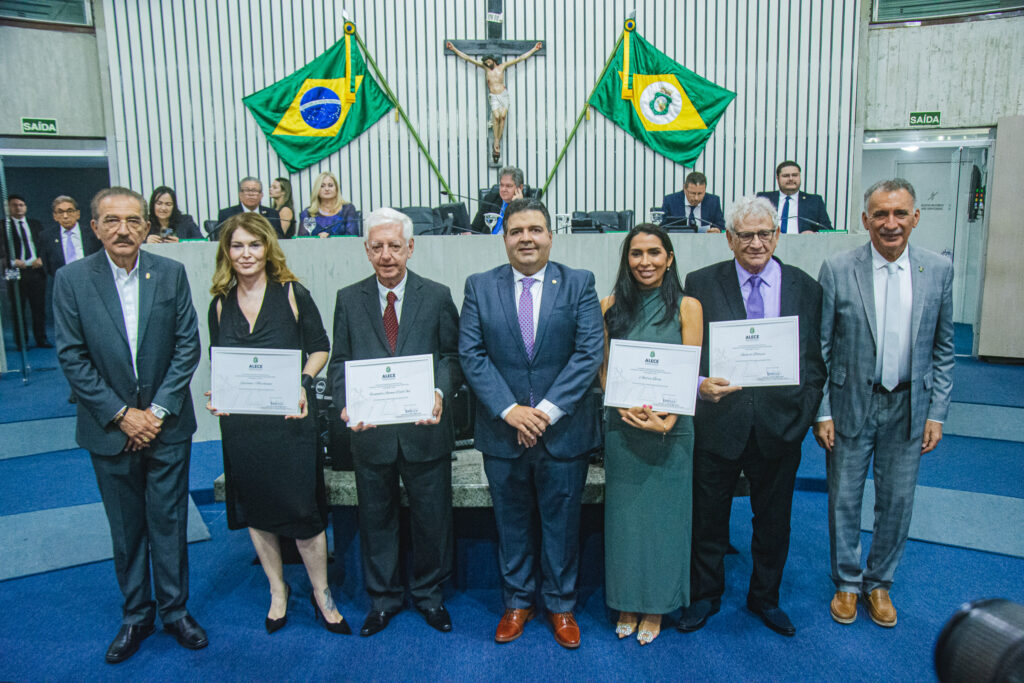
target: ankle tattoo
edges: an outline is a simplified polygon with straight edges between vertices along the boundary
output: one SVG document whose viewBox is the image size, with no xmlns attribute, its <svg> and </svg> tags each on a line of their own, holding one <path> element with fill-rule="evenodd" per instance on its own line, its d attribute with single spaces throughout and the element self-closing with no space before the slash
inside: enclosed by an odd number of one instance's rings
<svg viewBox="0 0 1024 683">
<path fill-rule="evenodd" d="M 331 593 L 329 588 L 325 588 L 323 591 L 324 598 L 323 601 L 323 610 L 325 614 L 332 612 L 336 609 L 334 601 Z"/>
</svg>

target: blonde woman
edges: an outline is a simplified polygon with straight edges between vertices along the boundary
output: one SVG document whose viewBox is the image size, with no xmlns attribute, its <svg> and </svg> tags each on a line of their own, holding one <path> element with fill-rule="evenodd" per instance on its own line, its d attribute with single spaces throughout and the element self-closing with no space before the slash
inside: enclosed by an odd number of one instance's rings
<svg viewBox="0 0 1024 683">
<path fill-rule="evenodd" d="M 300 215 L 299 234 L 316 236 L 324 238 L 336 235 L 359 235 L 358 221 L 354 205 L 341 198 L 339 181 L 331 172 L 321 172 L 314 181 L 311 195 L 310 206 L 303 210 Z"/>
</svg>

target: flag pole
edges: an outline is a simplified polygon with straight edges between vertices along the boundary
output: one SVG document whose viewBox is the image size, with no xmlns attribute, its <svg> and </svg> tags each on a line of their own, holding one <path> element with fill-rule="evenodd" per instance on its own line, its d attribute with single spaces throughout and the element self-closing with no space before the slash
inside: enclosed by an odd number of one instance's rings
<svg viewBox="0 0 1024 683">
<path fill-rule="evenodd" d="M 452 194 L 451 190 L 403 109 L 381 73 L 374 60 L 352 22 L 346 22 L 345 27 L 346 34 L 353 35 L 366 58 L 376 75 L 390 101 L 394 104 L 401 118 L 409 130 L 437 178 L 448 195 Z"/>
<path fill-rule="evenodd" d="M 549 175 L 541 191 L 541 196 L 546 196 L 547 190 L 559 166 L 563 159 L 569 145 L 573 139 L 590 105 L 590 101 L 604 77 L 607 70 L 611 65 L 627 31 L 632 31 L 635 27 L 635 22 L 632 18 L 626 21 L 626 27 L 619 37 L 604 67 L 598 77 L 567 139 L 556 160 L 556 162 Z"/>
</svg>

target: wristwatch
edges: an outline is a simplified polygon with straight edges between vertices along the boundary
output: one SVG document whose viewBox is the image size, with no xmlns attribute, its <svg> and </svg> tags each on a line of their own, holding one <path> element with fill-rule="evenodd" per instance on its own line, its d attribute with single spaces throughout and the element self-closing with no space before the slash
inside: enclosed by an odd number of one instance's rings
<svg viewBox="0 0 1024 683">
<path fill-rule="evenodd" d="M 159 406 L 151 405 L 148 410 L 155 416 L 162 421 L 166 418 L 168 414 L 169 414 L 167 410 Z"/>
</svg>

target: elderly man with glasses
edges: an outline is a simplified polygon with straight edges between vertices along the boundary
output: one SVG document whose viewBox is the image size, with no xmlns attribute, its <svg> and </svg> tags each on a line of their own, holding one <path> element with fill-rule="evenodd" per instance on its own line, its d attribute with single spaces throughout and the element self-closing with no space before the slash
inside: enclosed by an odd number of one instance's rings
<svg viewBox="0 0 1024 683">
<path fill-rule="evenodd" d="M 218 240 L 220 227 L 232 216 L 245 212 L 260 213 L 273 227 L 279 239 L 286 239 L 281 227 L 279 214 L 276 209 L 261 205 L 263 194 L 263 188 L 260 180 L 249 175 L 240 180 L 238 186 L 238 194 L 239 204 L 224 208 L 219 211 L 216 227 L 211 230 L 209 236 L 211 241 Z"/>
</svg>

